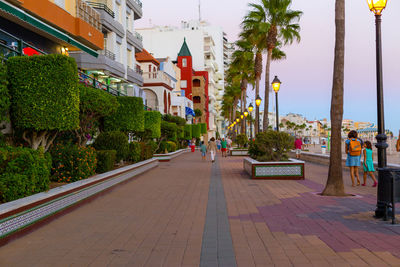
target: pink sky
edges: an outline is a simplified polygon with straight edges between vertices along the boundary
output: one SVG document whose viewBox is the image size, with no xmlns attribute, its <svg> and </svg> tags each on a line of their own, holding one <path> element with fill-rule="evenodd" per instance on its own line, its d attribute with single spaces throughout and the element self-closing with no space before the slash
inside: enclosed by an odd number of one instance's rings
<svg viewBox="0 0 400 267">
<path fill-rule="evenodd" d="M 271 69 L 271 76 L 278 75 L 283 83 L 279 95 L 280 114 L 285 114 L 291 112 L 303 114 L 309 119 L 329 118 L 334 46 L 334 0 L 317 1 L 313 0 L 293 0 L 292 9 L 302 10 L 304 14 L 300 22 L 302 42 L 283 49 L 287 54 L 287 59 L 280 62 L 273 63 Z M 365 0 L 355 1 L 355 0 L 346 1 L 346 51 L 345 74 L 345 118 L 361 121 L 367 121 L 376 122 L 375 42 L 375 36 L 374 15 L 369 11 Z M 398 28 L 398 12 L 400 8 L 400 1 L 391 0 L 383 14 L 383 22 L 382 26 L 385 108 L 386 127 L 397 132 L 400 127 L 399 105 L 400 95 L 398 77 L 400 73 L 400 34 Z M 144 17 L 137 21 L 135 27 L 147 27 L 151 25 L 172 25 L 179 26 L 182 20 L 198 19 L 198 0 L 145 0 L 143 4 Z M 240 0 L 201 0 L 202 8 L 202 19 L 206 20 L 213 24 L 222 26 L 230 41 L 234 41 L 240 29 L 239 25 L 248 9 L 248 1 Z M 249 96 L 253 98 L 253 92 L 249 90 Z"/>
</svg>

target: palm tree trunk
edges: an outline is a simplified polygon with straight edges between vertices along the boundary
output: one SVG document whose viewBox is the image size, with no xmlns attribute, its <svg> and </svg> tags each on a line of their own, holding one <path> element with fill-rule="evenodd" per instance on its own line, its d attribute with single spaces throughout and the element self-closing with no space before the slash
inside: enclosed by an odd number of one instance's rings
<svg viewBox="0 0 400 267">
<path fill-rule="evenodd" d="M 268 49 L 266 64 L 265 73 L 265 88 L 264 103 L 264 107 L 263 126 L 263 131 L 267 131 L 268 129 L 269 122 L 268 118 L 269 102 L 269 96 L 270 76 L 270 68 L 272 57 L 272 49 Z"/>
<path fill-rule="evenodd" d="M 344 189 L 342 169 L 342 158 L 341 135 L 341 130 L 343 115 L 343 105 L 344 83 L 344 73 L 345 39 L 345 0 L 336 0 L 335 12 L 336 37 L 334 67 L 333 80 L 331 107 L 331 128 L 332 132 L 331 139 L 331 147 L 329 171 L 327 183 L 322 195 L 333 196 L 342 196 L 346 195 Z"/>
</svg>

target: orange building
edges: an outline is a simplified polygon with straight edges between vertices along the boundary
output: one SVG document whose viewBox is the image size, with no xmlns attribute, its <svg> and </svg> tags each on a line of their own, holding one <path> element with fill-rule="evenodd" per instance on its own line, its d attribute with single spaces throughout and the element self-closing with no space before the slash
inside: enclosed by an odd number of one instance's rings
<svg viewBox="0 0 400 267">
<path fill-rule="evenodd" d="M 104 38 L 101 28 L 100 16 L 98 12 L 87 4 L 82 0 L 2 0 L 0 3 L 0 47 L 10 47 L 25 53 L 24 48 L 31 51 L 30 46 L 47 53 L 68 53 L 69 50 L 81 50 L 97 57 L 97 50 L 102 50 L 104 46 Z M 34 54 L 38 52 L 33 51 L 29 52 Z"/>
</svg>

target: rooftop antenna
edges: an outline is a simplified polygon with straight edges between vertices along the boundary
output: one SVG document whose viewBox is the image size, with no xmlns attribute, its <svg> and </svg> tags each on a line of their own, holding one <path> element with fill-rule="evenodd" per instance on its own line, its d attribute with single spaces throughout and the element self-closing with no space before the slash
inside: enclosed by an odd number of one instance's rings
<svg viewBox="0 0 400 267">
<path fill-rule="evenodd" d="M 201 0 L 199 0 L 198 10 L 199 12 L 199 21 L 201 21 Z"/>
</svg>

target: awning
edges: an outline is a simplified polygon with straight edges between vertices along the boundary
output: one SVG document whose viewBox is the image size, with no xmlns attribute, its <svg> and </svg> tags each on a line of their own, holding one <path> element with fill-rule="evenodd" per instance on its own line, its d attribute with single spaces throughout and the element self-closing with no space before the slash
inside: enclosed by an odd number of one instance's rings
<svg viewBox="0 0 400 267">
<path fill-rule="evenodd" d="M 195 114 L 193 110 L 194 109 L 192 109 L 189 107 L 185 107 L 185 110 L 186 116 L 190 115 L 195 116 Z"/>
<path fill-rule="evenodd" d="M 0 1 L 0 9 L 39 29 L 65 42 L 70 44 L 95 57 L 99 56 L 98 55 L 97 51 L 90 48 L 78 41 L 73 38 L 67 34 L 62 32 L 40 20 L 32 16 L 24 11 L 13 6 L 1 0 Z"/>
</svg>

